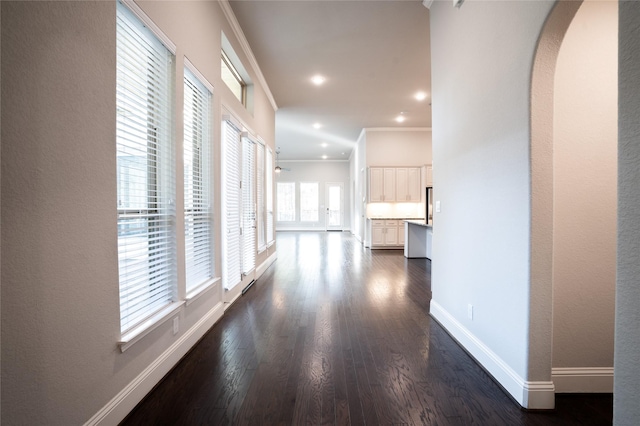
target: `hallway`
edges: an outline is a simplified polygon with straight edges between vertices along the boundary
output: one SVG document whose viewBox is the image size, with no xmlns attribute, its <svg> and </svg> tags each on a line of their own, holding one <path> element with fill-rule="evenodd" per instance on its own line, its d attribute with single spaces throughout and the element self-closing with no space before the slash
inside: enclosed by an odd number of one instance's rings
<svg viewBox="0 0 640 426">
<path fill-rule="evenodd" d="M 225 312 L 224 316 L 125 420 L 123 425 L 215 425 L 236 424 L 259 425 L 346 424 L 471 425 L 611 425 L 612 395 L 558 395 L 554 411 L 528 412 L 521 409 L 449 336 L 428 314 L 430 298 L 430 261 L 425 259 L 405 259 L 401 250 L 366 250 L 348 233 L 279 232 L 277 236 L 278 259 L 243 297 Z"/>
</svg>

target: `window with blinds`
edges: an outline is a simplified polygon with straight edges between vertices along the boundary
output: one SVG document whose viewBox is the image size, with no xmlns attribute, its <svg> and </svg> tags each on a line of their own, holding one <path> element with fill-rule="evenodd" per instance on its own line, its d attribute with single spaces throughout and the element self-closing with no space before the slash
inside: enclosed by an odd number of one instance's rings
<svg viewBox="0 0 640 426">
<path fill-rule="evenodd" d="M 223 287 L 228 290 L 234 287 L 241 282 L 241 211 L 241 195 L 240 184 L 241 180 L 240 131 L 230 120 L 224 120 L 222 128 L 222 149 L 223 153 L 222 172 L 223 180 L 222 184 L 223 240 L 223 257 L 222 261 L 223 269 Z"/>
<path fill-rule="evenodd" d="M 211 153 L 211 104 L 212 92 L 186 67 L 184 73 L 184 140 L 183 144 L 184 170 L 184 215 L 185 239 L 186 291 L 190 293 L 213 278 L 214 274 L 213 265 L 211 185 L 210 157 Z"/>
<path fill-rule="evenodd" d="M 255 268 L 256 254 L 256 213 L 255 190 L 255 175 L 256 143 L 246 137 L 241 140 L 243 140 L 242 158 L 243 156 L 242 173 L 242 243 L 243 247 L 242 260 L 242 273 L 247 274 Z"/>
<path fill-rule="evenodd" d="M 264 198 L 265 186 L 264 182 L 265 174 L 265 146 L 262 144 L 258 144 L 257 147 L 256 187 L 257 209 L 257 228 L 258 252 L 262 252 L 266 248 L 265 219 L 265 196 Z"/>
<path fill-rule="evenodd" d="M 176 296 L 175 177 L 172 132 L 173 76 L 173 55 L 146 26 L 141 23 L 126 7 L 117 3 L 117 90 L 116 94 L 117 110 L 116 134 L 117 156 L 117 218 L 121 333 L 125 333 L 172 303 Z"/>
<path fill-rule="evenodd" d="M 274 169 L 273 162 L 273 154 L 270 148 L 267 150 L 266 175 L 266 232 L 267 244 L 271 244 L 275 240 L 273 222 L 273 173 Z"/>
</svg>

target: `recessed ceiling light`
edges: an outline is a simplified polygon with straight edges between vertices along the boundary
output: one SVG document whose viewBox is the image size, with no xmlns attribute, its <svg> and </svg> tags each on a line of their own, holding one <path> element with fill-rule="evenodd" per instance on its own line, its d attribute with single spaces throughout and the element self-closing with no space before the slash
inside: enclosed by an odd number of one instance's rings
<svg viewBox="0 0 640 426">
<path fill-rule="evenodd" d="M 395 118 L 395 121 L 399 123 L 403 123 L 406 119 L 407 118 L 403 115 L 400 115 Z"/>
<path fill-rule="evenodd" d="M 321 75 L 316 75 L 311 78 L 311 82 L 316 85 L 319 86 L 323 84 L 326 80 L 326 78 Z"/>
<path fill-rule="evenodd" d="M 322 159 L 326 159 L 329 157 L 327 155 L 323 155 L 322 158 Z"/>
<path fill-rule="evenodd" d="M 422 101 L 426 99 L 427 98 L 427 94 L 425 92 L 419 91 L 421 92 L 417 92 L 414 96 L 418 101 Z"/>
<path fill-rule="evenodd" d="M 319 123 L 314 123 L 313 126 L 314 129 L 319 129 L 323 126 Z"/>
<path fill-rule="evenodd" d="M 324 142 L 320 144 L 322 145 L 321 146 L 324 148 L 325 148 L 329 145 L 325 142 Z"/>
</svg>

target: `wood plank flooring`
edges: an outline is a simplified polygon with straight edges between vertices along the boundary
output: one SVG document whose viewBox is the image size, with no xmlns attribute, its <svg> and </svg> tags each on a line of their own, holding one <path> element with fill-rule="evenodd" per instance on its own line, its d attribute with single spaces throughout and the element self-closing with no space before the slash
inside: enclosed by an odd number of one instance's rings
<svg viewBox="0 0 640 426">
<path fill-rule="evenodd" d="M 366 250 L 348 233 L 303 233 L 285 232 L 277 235 L 278 259 L 245 295 L 239 299 L 193 349 L 129 415 L 122 425 L 530 425 L 610 425 L 612 420 L 612 395 L 558 395 L 555 410 L 538 412 L 522 410 L 450 337 L 428 314 L 431 295 L 429 259 L 404 259 L 402 250 Z"/>
</svg>

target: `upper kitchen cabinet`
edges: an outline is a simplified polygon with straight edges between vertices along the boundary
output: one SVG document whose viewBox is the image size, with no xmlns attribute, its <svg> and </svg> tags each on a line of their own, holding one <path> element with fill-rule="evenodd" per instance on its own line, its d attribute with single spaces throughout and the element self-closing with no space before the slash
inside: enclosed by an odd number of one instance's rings
<svg viewBox="0 0 640 426">
<path fill-rule="evenodd" d="M 370 167 L 369 172 L 369 202 L 421 202 L 421 172 L 419 167 Z"/>
<path fill-rule="evenodd" d="M 396 202 L 396 173 L 394 168 L 371 167 L 369 170 L 369 202 Z"/>
<path fill-rule="evenodd" d="M 410 168 L 396 168 L 396 202 L 421 202 L 421 170 L 417 167 L 412 167 Z"/>
<path fill-rule="evenodd" d="M 382 168 L 369 168 L 369 202 L 384 202 L 384 174 Z"/>
<path fill-rule="evenodd" d="M 426 186 L 431 187 L 433 186 L 433 169 L 432 165 L 427 165 L 426 168 Z"/>
</svg>

